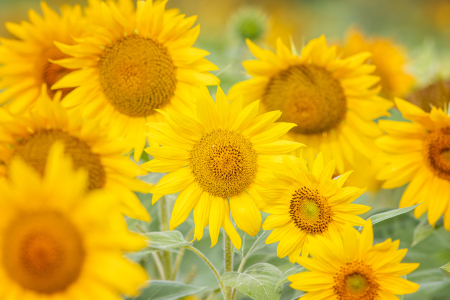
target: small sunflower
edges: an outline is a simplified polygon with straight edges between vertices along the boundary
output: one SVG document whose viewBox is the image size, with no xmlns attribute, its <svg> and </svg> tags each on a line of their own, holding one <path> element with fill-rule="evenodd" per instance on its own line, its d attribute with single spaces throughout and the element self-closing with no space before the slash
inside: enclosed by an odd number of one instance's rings
<svg viewBox="0 0 450 300">
<path fill-rule="evenodd" d="M 323 300 L 327 299 L 340 300 L 394 300 L 399 298 L 394 295 L 401 295 L 413 293 L 418 290 L 419 285 L 400 277 L 413 271 L 420 265 L 416 263 L 399 263 L 407 253 L 407 249 L 398 250 L 399 240 L 393 242 L 389 239 L 373 246 L 373 234 L 372 223 L 367 221 L 361 234 L 350 225 L 343 228 L 342 239 L 330 240 L 322 237 L 318 238 L 317 242 L 313 247 L 313 258 L 301 257 L 296 261 L 310 271 L 288 276 L 292 288 L 308 292 L 300 299 L 305 300 Z"/>
<path fill-rule="evenodd" d="M 381 187 L 388 189 L 399 187 L 409 183 L 408 187 L 403 194 L 400 203 L 400 207 L 405 207 L 424 202 L 414 210 L 416 219 L 428 210 L 428 222 L 433 226 L 443 214 L 445 230 L 450 231 L 450 122 L 450 116 L 441 109 L 433 107 L 430 113 L 426 113 L 420 108 L 404 100 L 396 98 L 395 102 L 403 117 L 413 122 L 403 122 L 387 120 L 380 120 L 380 127 L 388 134 L 376 140 L 376 144 L 384 151 L 382 159 L 388 163 L 377 175 L 379 180 L 386 180 Z"/>
<path fill-rule="evenodd" d="M 298 125 L 289 134 L 287 138 L 307 145 L 304 155 L 308 162 L 312 162 L 318 153 L 322 152 L 326 162 L 336 159 L 337 171 L 341 174 L 345 172 L 345 163 L 348 162 L 351 166 L 355 166 L 355 153 L 358 152 L 370 161 L 371 153 L 366 141 L 379 136 L 383 133 L 372 120 L 379 117 L 389 115 L 388 110 L 393 103 L 377 96 L 380 88 L 370 88 L 380 80 L 377 76 L 370 75 L 376 67 L 364 63 L 370 56 L 370 52 L 364 52 L 345 59 L 337 59 L 336 47 L 327 47 L 326 37 L 322 36 L 309 42 L 302 51 L 300 56 L 290 50 L 278 39 L 277 44 L 277 53 L 262 49 L 247 39 L 247 44 L 257 60 L 243 62 L 244 67 L 253 78 L 242 83 L 242 90 L 247 103 L 261 98 L 263 112 L 279 109 L 283 112 L 281 121 L 292 122 Z M 228 93 L 233 96 L 241 88 L 236 85 Z"/>
<path fill-rule="evenodd" d="M 44 86 L 35 108 L 26 113 L 12 116 L 5 110 L 0 108 L 0 177 L 9 177 L 16 171 L 12 159 L 18 156 L 42 175 L 47 162 L 48 151 L 55 141 L 62 141 L 65 146 L 65 151 L 73 159 L 75 168 L 83 168 L 87 170 L 89 182 L 88 186 L 90 190 L 100 189 L 109 191 L 121 199 L 122 211 L 128 216 L 150 222 L 150 216 L 133 191 L 146 193 L 151 189 L 149 185 L 134 177 L 148 173 L 122 154 L 126 151 L 126 146 L 123 141 L 108 138 L 105 132 L 106 128 L 99 127 L 98 122 L 90 120 L 84 120 L 76 111 L 68 111 L 60 105 L 61 92 L 58 92 L 52 101 L 48 96 Z"/>
<path fill-rule="evenodd" d="M 54 45 L 55 41 L 71 45 L 75 42 L 73 38 L 81 37 L 85 30 L 85 22 L 79 4 L 73 7 L 63 6 L 61 17 L 44 2 L 40 2 L 45 17 L 40 16 L 33 10 L 29 11 L 30 22 L 24 21 L 20 24 L 6 23 L 7 28 L 18 40 L 0 38 L 0 90 L 4 89 L 0 94 L 0 104 L 10 101 L 7 108 L 14 113 L 19 113 L 27 110 L 30 106 L 34 105 L 39 95 L 42 84 L 45 83 L 48 87 L 47 91 L 50 97 L 54 96 L 56 91 L 49 88 L 67 74 L 73 71 L 73 66 L 64 67 L 54 64 L 52 61 L 70 57 L 63 53 Z M 73 89 L 63 87 L 62 92 L 64 97 Z"/>
<path fill-rule="evenodd" d="M 238 227 L 253 237 L 259 232 L 262 220 L 259 209 L 260 199 L 256 190 L 266 185 L 272 170 L 281 166 L 282 157 L 280 154 L 290 152 L 302 146 L 298 143 L 278 139 L 296 125 L 291 123 L 274 123 L 281 115 L 281 111 L 274 111 L 258 116 L 259 102 L 255 101 L 243 109 L 241 98 L 236 99 L 231 105 L 221 89 L 217 88 L 216 103 L 211 97 L 207 89 L 202 87 L 197 96 L 196 112 L 187 111 L 183 114 L 170 109 L 165 112 L 161 111 L 165 118 L 166 123 L 149 123 L 150 130 L 148 137 L 163 147 L 150 147 L 145 151 L 156 158 L 141 166 L 152 172 L 168 172 L 152 190 L 154 202 L 163 195 L 180 192 L 175 204 L 170 222 L 170 230 L 174 229 L 186 219 L 192 210 L 194 210 L 195 232 L 194 238 L 200 240 L 203 235 L 203 230 L 208 224 L 213 247 L 216 244 L 221 226 L 226 231 L 236 248 L 240 248 L 241 240 L 230 220 L 229 210 Z"/>
<path fill-rule="evenodd" d="M 346 41 L 341 50 L 343 59 L 364 51 L 368 51 L 372 53 L 370 60 L 370 64 L 376 66 L 376 68 L 373 74 L 380 77 L 380 84 L 382 88 L 381 93 L 385 96 L 390 98 L 395 97 L 402 97 L 411 90 L 415 82 L 414 77 L 408 74 L 405 69 L 408 59 L 404 49 L 391 40 L 379 37 L 370 39 L 365 37 L 358 31 L 354 29 L 348 32 Z"/>
<path fill-rule="evenodd" d="M 369 211 L 371 207 L 350 203 L 364 193 L 365 189 L 353 187 L 342 187 L 351 172 L 346 173 L 337 178 L 331 179 L 335 169 L 334 159 L 325 166 L 321 152 L 317 157 L 310 172 L 305 165 L 296 166 L 289 157 L 284 156 L 282 171 L 274 171 L 275 178 L 269 180 L 265 191 L 260 191 L 260 195 L 265 204 L 261 210 L 269 214 L 262 226 L 264 230 L 273 230 L 266 240 L 267 245 L 278 241 L 277 254 L 280 258 L 289 255 L 290 262 L 294 262 L 301 253 L 306 256 L 313 250 L 313 245 L 318 235 L 329 239 L 339 236 L 346 223 L 353 225 L 363 225 L 364 220 L 356 215 Z"/>
<path fill-rule="evenodd" d="M 98 299 L 115 300 L 120 299 L 120 293 L 135 297 L 138 293 L 138 288 L 144 284 L 148 277 L 143 267 L 126 260 L 121 251 L 136 251 L 146 246 L 145 238 L 128 232 L 123 220 L 117 210 L 117 202 L 109 195 L 100 191 L 86 193 L 88 180 L 85 171 L 74 171 L 71 160 L 64 156 L 62 143 L 56 143 L 50 150 L 43 176 L 18 158 L 16 163 L 18 172 L 13 174 L 9 183 L 0 182 L 0 210 L 2 214 L 0 221 L 0 251 L 2 255 L 0 262 L 0 287 L 2 299 L 41 300 Z"/>
<path fill-rule="evenodd" d="M 137 11 L 133 14 L 121 12 L 114 2 L 105 2 L 91 1 L 91 5 L 99 4 L 90 8 L 90 15 L 94 16 L 91 36 L 85 39 L 78 39 L 80 43 L 72 46 L 57 43 L 58 47 L 65 53 L 74 57 L 57 61 L 61 66 L 81 69 L 69 74 L 51 88 L 76 88 L 62 103 L 67 107 L 80 107 L 88 118 L 99 118 L 103 124 L 108 124 L 113 135 L 127 139 L 130 149 L 134 148 L 134 158 L 138 161 L 146 144 L 145 133 L 145 124 L 149 121 L 161 121 L 154 113 L 156 109 L 172 108 L 180 111 L 191 108 L 193 104 L 189 96 L 193 88 L 203 85 L 218 85 L 219 79 L 208 72 L 218 68 L 203 57 L 209 54 L 207 51 L 191 47 L 199 34 L 200 26 L 189 29 L 196 22 L 196 17 L 185 18 L 172 12 L 166 14 L 165 7 L 166 1 L 137 1 Z"/>
</svg>

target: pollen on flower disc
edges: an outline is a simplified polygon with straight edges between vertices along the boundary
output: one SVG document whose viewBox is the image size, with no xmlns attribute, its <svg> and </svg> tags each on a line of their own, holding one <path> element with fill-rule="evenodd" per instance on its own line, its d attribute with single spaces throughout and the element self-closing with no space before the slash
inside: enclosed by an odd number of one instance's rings
<svg viewBox="0 0 450 300">
<path fill-rule="evenodd" d="M 212 195 L 223 198 L 235 196 L 243 192 L 252 183 L 257 171 L 257 158 L 256 153 L 250 141 L 239 133 L 219 129 L 203 136 L 194 146 L 191 152 L 189 164 L 196 181 L 202 189 Z"/>
<path fill-rule="evenodd" d="M 356 262 L 348 263 L 341 267 L 339 271 L 334 278 L 335 284 L 333 288 L 338 297 L 339 300 L 372 300 L 376 299 L 378 289 L 379 285 L 376 281 L 372 268 L 359 261 L 354 261 Z"/>
<path fill-rule="evenodd" d="M 450 128 L 442 128 L 437 130 L 430 133 L 424 142 L 423 152 L 425 157 L 425 160 L 430 170 L 434 173 L 439 177 L 446 180 L 450 180 Z"/>
<path fill-rule="evenodd" d="M 46 162 L 50 148 L 54 143 L 56 141 L 62 141 L 65 148 L 65 153 L 73 159 L 74 168 L 77 169 L 82 168 L 88 171 L 89 185 L 89 190 L 99 189 L 103 187 L 106 181 L 106 177 L 104 168 L 98 155 L 92 152 L 90 147 L 85 142 L 58 129 L 53 129 L 51 130 L 41 130 L 22 140 L 17 147 L 13 155 L 17 155 L 41 174 L 44 174 Z"/>
<path fill-rule="evenodd" d="M 123 114 L 132 117 L 140 117 L 149 115 L 156 109 L 160 108 L 170 102 L 176 88 L 176 69 L 172 59 L 166 47 L 152 39 L 141 37 L 137 35 L 133 35 L 124 38 L 112 44 L 106 48 L 99 62 L 99 81 L 105 95 L 110 104 L 118 111 Z"/>
<path fill-rule="evenodd" d="M 269 111 L 276 110 L 281 110 L 283 113 L 279 121 L 290 122 L 297 124 L 291 131 L 300 134 L 310 135 L 325 132 L 335 127 L 344 119 L 347 108 L 344 92 L 338 80 L 334 78 L 330 72 L 321 67 L 313 65 L 294 65 L 280 72 L 272 77 L 267 85 L 262 101 Z"/>
<path fill-rule="evenodd" d="M 6 271 L 10 277 L 24 288 L 42 294 L 54 294 L 66 290 L 71 284 L 75 282 L 81 273 L 85 255 L 83 244 L 80 234 L 70 220 L 55 212 L 49 211 L 22 215 L 7 226 L 5 233 L 2 252 L 2 258 Z"/>
<path fill-rule="evenodd" d="M 302 187 L 295 192 L 292 196 L 290 207 L 290 211 L 291 219 L 295 222 L 296 227 L 304 231 L 310 235 L 320 234 L 326 231 L 330 222 L 331 222 L 332 212 L 330 207 L 327 202 L 326 198 L 319 194 L 318 190 L 312 190 L 305 187 Z"/>
</svg>

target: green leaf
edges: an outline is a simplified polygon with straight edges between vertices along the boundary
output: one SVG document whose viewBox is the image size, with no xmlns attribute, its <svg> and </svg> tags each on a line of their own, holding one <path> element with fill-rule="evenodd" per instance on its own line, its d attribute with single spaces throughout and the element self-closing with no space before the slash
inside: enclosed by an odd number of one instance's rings
<svg viewBox="0 0 450 300">
<path fill-rule="evenodd" d="M 203 287 L 196 287 L 191 285 L 187 285 L 179 282 L 171 281 L 155 280 L 151 280 L 148 287 L 137 297 L 132 299 L 137 300 L 171 300 L 195 294 L 203 290 Z"/>
<path fill-rule="evenodd" d="M 423 240 L 429 236 L 434 232 L 435 228 L 429 224 L 427 219 L 423 219 L 416 227 L 414 231 L 412 247 L 416 245 Z"/>
<path fill-rule="evenodd" d="M 421 204 L 421 203 L 415 205 L 403 208 L 396 209 L 374 215 L 368 218 L 369 221 L 369 219 L 371 220 L 373 225 L 383 221 L 394 217 L 408 212 L 412 210 Z M 359 231 L 361 231 L 363 227 L 359 227 Z"/>
<path fill-rule="evenodd" d="M 154 232 L 146 233 L 145 235 L 149 240 L 149 247 L 144 250 L 150 251 L 167 250 L 177 248 L 185 247 L 191 245 L 191 243 L 187 242 L 179 231 L 166 231 L 164 232 Z"/>
<path fill-rule="evenodd" d="M 222 282 L 226 285 L 237 289 L 244 294 L 247 295 L 253 299 L 262 300 L 279 300 L 282 292 L 282 286 L 276 287 L 276 284 L 282 274 L 280 270 L 271 264 L 263 263 L 259 264 L 256 264 L 248 268 L 244 273 L 232 272 L 228 272 L 222 275 L 221 278 Z"/>
<path fill-rule="evenodd" d="M 450 262 L 440 267 L 440 269 L 444 270 L 445 271 L 450 273 Z"/>
<path fill-rule="evenodd" d="M 305 268 L 299 265 L 298 265 L 296 266 L 295 266 L 286 271 L 281 277 L 276 284 L 275 288 L 277 288 L 285 283 L 289 281 L 287 278 L 292 275 L 306 271 L 307 271 Z"/>
<path fill-rule="evenodd" d="M 265 242 L 266 238 L 269 236 L 270 232 L 271 231 L 263 231 L 262 233 L 257 236 L 257 238 L 245 256 L 247 258 L 254 253 L 255 253 L 267 247 L 268 246 Z"/>
</svg>

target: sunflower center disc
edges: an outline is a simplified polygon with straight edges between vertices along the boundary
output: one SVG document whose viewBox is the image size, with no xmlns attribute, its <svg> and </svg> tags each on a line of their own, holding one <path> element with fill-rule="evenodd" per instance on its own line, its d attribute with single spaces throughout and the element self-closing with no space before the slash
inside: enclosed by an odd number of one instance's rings
<svg viewBox="0 0 450 300">
<path fill-rule="evenodd" d="M 232 131 L 227 131 L 219 129 L 203 136 L 194 146 L 190 156 L 190 166 L 197 182 L 203 190 L 214 196 L 225 198 L 238 195 L 243 192 L 252 183 L 257 171 L 257 158 L 256 153 L 252 146 L 251 142 L 240 134 Z"/>
<path fill-rule="evenodd" d="M 427 138 L 424 142 L 424 154 L 427 164 L 432 171 L 434 173 L 439 177 L 446 180 L 450 180 L 450 128 L 442 128 L 442 129 L 431 132 Z"/>
<path fill-rule="evenodd" d="M 311 190 L 305 187 L 303 187 L 295 192 L 292 197 L 290 207 L 290 212 L 291 218 L 298 228 L 310 235 L 320 234 L 326 231 L 331 220 L 332 213 L 325 197 L 321 196 L 317 190 Z"/>
<path fill-rule="evenodd" d="M 10 223 L 6 231 L 3 244 L 3 263 L 7 272 L 11 278 L 23 287 L 38 293 L 51 294 L 66 290 L 78 277 L 81 271 L 85 255 L 80 234 L 71 222 L 56 212 L 46 212 L 37 214 L 23 215 Z"/>
<path fill-rule="evenodd" d="M 109 102 L 116 110 L 125 115 L 133 117 L 139 117 L 150 115 L 153 111 L 167 104 L 174 94 L 176 86 L 176 69 L 167 49 L 161 44 L 150 39 L 145 38 L 134 35 L 122 39 L 106 48 L 99 62 L 99 68 L 100 74 L 99 78 L 100 84 L 106 97 Z"/>
<path fill-rule="evenodd" d="M 339 273 L 334 277 L 335 281 L 334 290 L 337 295 L 339 300 L 373 300 L 377 295 L 377 291 L 379 286 L 376 282 L 371 268 L 361 262 L 351 262 L 353 263 L 348 263 L 340 269 Z"/>
<path fill-rule="evenodd" d="M 296 65 L 280 72 L 271 78 L 262 97 L 262 101 L 266 106 L 269 111 L 276 110 L 281 110 L 283 113 L 279 121 L 290 122 L 297 124 L 291 131 L 298 134 L 304 134 L 309 135 L 322 133 L 334 128 L 345 118 L 346 108 L 346 99 L 342 88 L 339 82 L 324 68 L 312 65 Z"/>
<path fill-rule="evenodd" d="M 33 134 L 29 137 L 21 141 L 14 152 L 14 156 L 17 155 L 41 174 L 44 174 L 46 162 L 50 148 L 54 143 L 56 141 L 62 141 L 65 148 L 65 153 L 73 159 L 74 168 L 76 169 L 83 168 L 88 171 L 89 185 L 89 190 L 99 189 L 104 186 L 106 179 L 105 171 L 99 156 L 91 151 L 90 147 L 83 141 L 66 133 L 59 130 L 42 130 Z"/>
<path fill-rule="evenodd" d="M 50 62 L 49 59 L 54 60 L 58 60 L 67 58 L 71 57 L 61 52 L 55 45 L 51 47 L 46 49 L 42 54 L 38 62 L 37 68 L 39 71 L 39 75 L 41 76 L 40 81 L 47 84 L 47 92 L 50 98 L 53 98 L 55 94 L 58 90 L 51 90 L 51 86 L 53 85 L 62 78 L 66 75 L 72 72 L 73 70 L 65 68 L 56 64 Z M 70 92 L 75 88 L 63 88 L 59 89 L 62 93 L 62 99 Z"/>
</svg>

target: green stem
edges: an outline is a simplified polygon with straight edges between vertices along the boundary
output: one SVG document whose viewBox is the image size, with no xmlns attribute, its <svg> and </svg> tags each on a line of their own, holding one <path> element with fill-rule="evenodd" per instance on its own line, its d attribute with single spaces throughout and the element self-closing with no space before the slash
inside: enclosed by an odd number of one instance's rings
<svg viewBox="0 0 450 300">
<path fill-rule="evenodd" d="M 191 246 L 187 246 L 186 248 L 192 251 L 196 254 L 203 260 L 204 260 L 207 265 L 208 265 L 213 272 L 217 279 L 219 283 L 222 294 L 224 291 L 224 286 L 220 278 L 220 275 L 217 270 L 214 266 L 208 259 L 204 254 L 194 247 L 190 245 Z"/>
<path fill-rule="evenodd" d="M 234 247 L 231 240 L 227 234 L 228 233 L 224 232 L 224 261 L 225 273 L 228 272 L 232 272 L 233 270 L 233 265 Z M 233 291 L 232 287 L 225 286 L 224 293 L 224 300 L 231 300 L 232 295 Z"/>
<path fill-rule="evenodd" d="M 151 253 L 153 257 L 159 273 L 161 277 L 162 280 L 166 280 L 166 275 L 165 277 L 164 269 L 162 265 L 161 261 L 158 256 L 156 252 L 153 252 Z"/>
<path fill-rule="evenodd" d="M 169 219 L 168 214 L 167 203 L 165 197 L 163 197 L 159 200 L 160 216 L 160 225 L 161 231 L 169 231 Z M 172 276 L 171 272 L 172 270 L 172 260 L 171 253 L 166 251 L 164 251 L 162 257 L 163 255 L 163 261 L 162 261 L 164 269 L 165 277 L 169 280 Z"/>
<path fill-rule="evenodd" d="M 174 268 L 172 272 L 172 276 L 171 280 L 174 281 L 175 281 L 181 262 L 183 256 L 186 249 L 187 248 L 181 248 L 177 256 L 175 263 Z M 188 233 L 186 236 L 186 241 L 189 241 L 193 233 L 195 228 L 193 227 Z"/>
</svg>

